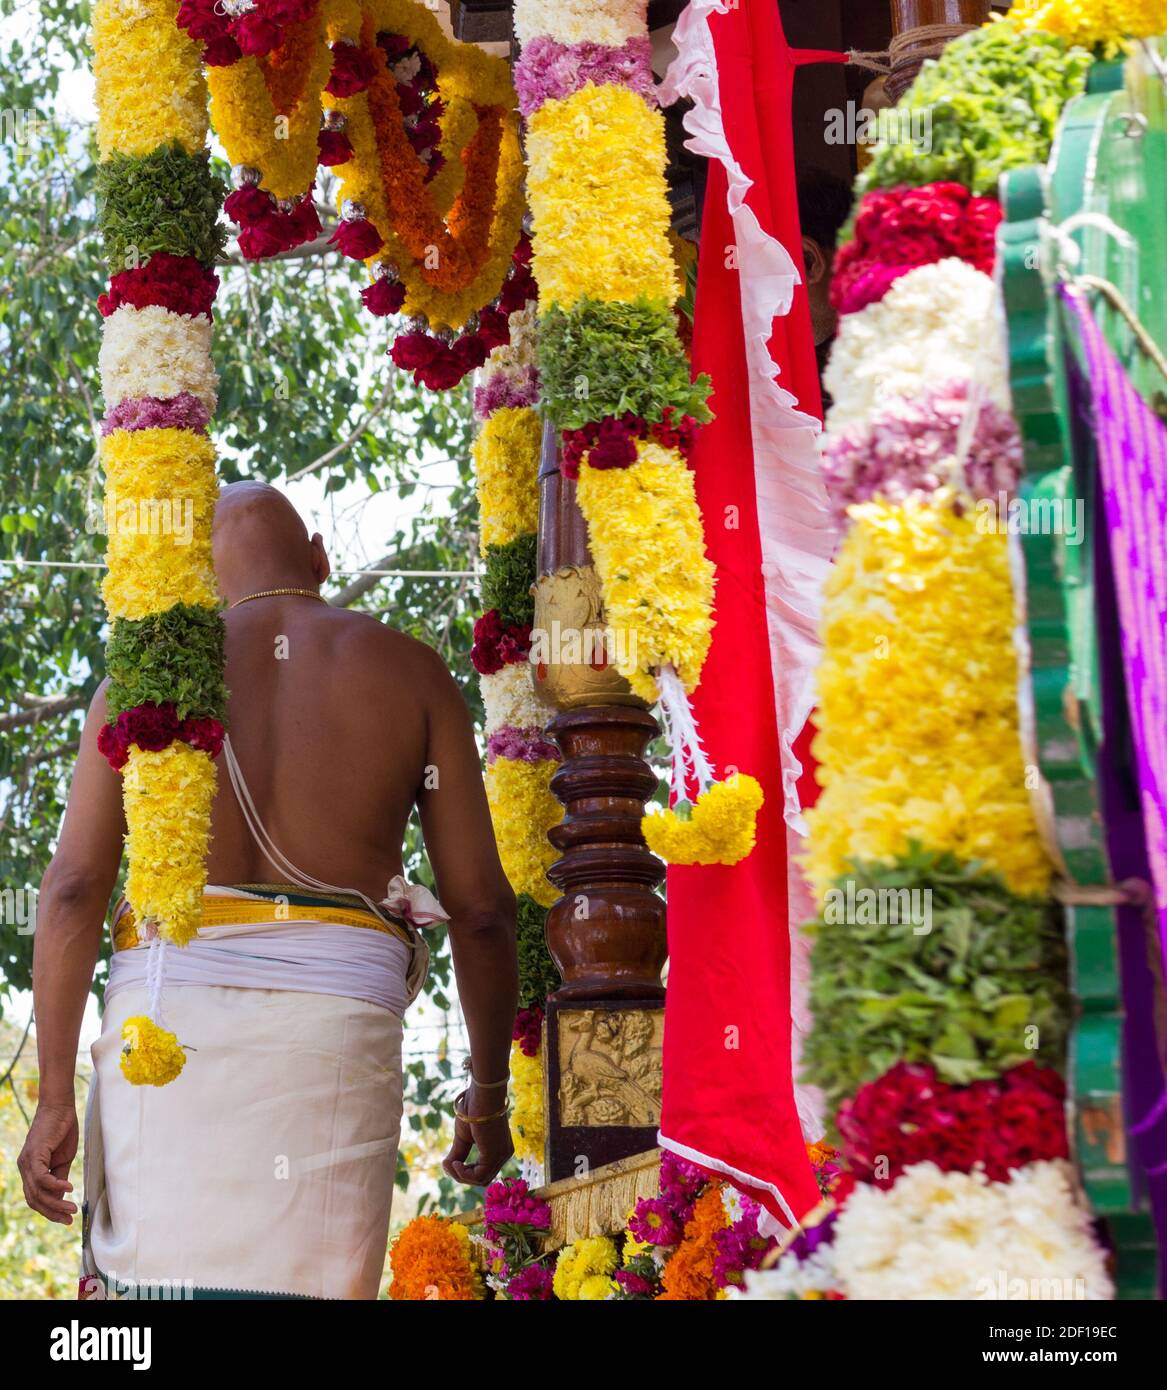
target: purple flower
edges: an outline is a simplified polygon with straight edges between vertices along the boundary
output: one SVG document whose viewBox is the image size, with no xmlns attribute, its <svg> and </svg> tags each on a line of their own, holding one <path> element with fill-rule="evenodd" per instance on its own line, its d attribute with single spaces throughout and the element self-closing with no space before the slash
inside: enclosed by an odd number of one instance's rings
<svg viewBox="0 0 1167 1390">
<path fill-rule="evenodd" d="M 532 1264 L 527 1266 L 506 1285 L 506 1298 L 516 1301 L 546 1301 L 551 1299 L 553 1287 L 553 1275 L 551 1270 L 542 1264 Z"/>
<path fill-rule="evenodd" d="M 487 745 L 487 759 L 490 764 L 498 758 L 531 762 L 550 760 L 558 761 L 561 757 L 559 749 L 544 737 L 542 730 L 536 727 L 503 726 L 490 736 Z"/>
<path fill-rule="evenodd" d="M 210 412 L 204 403 L 188 391 L 169 398 L 149 396 L 140 398 L 126 398 L 108 412 L 102 423 L 102 435 L 108 435 L 117 429 L 136 430 L 159 428 L 179 428 L 204 434 L 210 418 Z"/>
<path fill-rule="evenodd" d="M 628 1231 L 637 1240 L 652 1245 L 671 1246 L 680 1243 L 687 1215 L 674 1211 L 671 1203 L 665 1197 L 641 1198 L 628 1222 Z"/>
<path fill-rule="evenodd" d="M 714 1240 L 717 1251 L 714 1262 L 713 1277 L 718 1287 L 740 1284 L 742 1271 L 760 1268 L 764 1257 L 778 1244 L 776 1239 L 761 1236 L 758 1229 L 759 1204 L 743 1194 L 740 1198 L 743 1216 L 729 1227 L 714 1233 Z"/>
<path fill-rule="evenodd" d="M 786 1253 L 794 1255 L 800 1263 L 808 1259 L 822 1246 L 831 1244 L 833 1239 L 833 1228 L 839 1214 L 838 1210 L 833 1210 L 820 1223 L 808 1230 L 803 1230 L 787 1248 Z"/>
<path fill-rule="evenodd" d="M 655 82 L 651 68 L 652 51 L 650 37 L 643 35 L 632 37 L 618 47 L 587 41 L 566 45 L 545 36 L 538 36 L 525 45 L 513 72 L 521 113 L 527 118 L 548 99 L 564 99 L 579 91 L 590 82 L 598 86 L 617 84 L 640 95 L 652 106 L 656 106 Z"/>
<path fill-rule="evenodd" d="M 501 408 L 523 408 L 532 406 L 537 402 L 539 393 L 539 380 L 536 367 L 528 366 L 522 379 L 518 381 L 502 372 L 492 374 L 483 386 L 476 388 L 474 398 L 475 415 L 480 419 L 485 419 Z"/>
<path fill-rule="evenodd" d="M 521 1227 L 530 1230 L 547 1230 L 550 1225 L 550 1205 L 545 1201 L 530 1194 L 527 1183 L 521 1179 L 508 1179 L 489 1185 L 484 1196 L 484 1229 L 487 1239 L 493 1243 L 498 1243 L 509 1233 L 502 1228 Z"/>
<path fill-rule="evenodd" d="M 630 1297 L 649 1297 L 655 1293 L 655 1286 L 650 1280 L 628 1269 L 621 1269 L 616 1271 L 614 1276 L 616 1281 L 623 1292 Z"/>
</svg>

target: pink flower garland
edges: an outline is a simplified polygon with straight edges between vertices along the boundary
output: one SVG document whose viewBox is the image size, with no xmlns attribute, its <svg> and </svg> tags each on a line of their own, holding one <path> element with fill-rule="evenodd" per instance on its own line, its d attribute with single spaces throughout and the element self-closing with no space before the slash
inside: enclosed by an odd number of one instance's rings
<svg viewBox="0 0 1167 1390">
<path fill-rule="evenodd" d="M 974 196 L 959 183 L 938 182 L 915 188 L 875 189 L 864 196 L 855 222 L 854 238 L 836 252 L 830 300 L 841 314 L 853 313 L 881 300 L 894 282 L 914 268 L 956 256 L 987 274 L 993 274 L 996 232 L 1002 216 L 1000 206 L 994 199 Z"/>
<path fill-rule="evenodd" d="M 988 400 L 982 401 L 960 475 L 953 477 L 952 464 L 957 452 L 959 431 L 969 406 L 970 383 L 963 381 L 930 386 L 920 398 L 893 397 L 871 417 L 824 441 L 824 474 L 837 523 L 845 525 L 848 506 L 881 497 L 895 504 L 914 494 L 928 494 L 952 482 L 974 498 L 996 499 L 1000 493 L 1011 494 L 1018 485 L 1023 465 L 1020 436 L 1013 416 Z"/>
<path fill-rule="evenodd" d="M 521 114 L 528 118 L 549 99 L 566 99 L 591 82 L 597 86 L 617 84 L 639 94 L 652 106 L 657 106 L 651 40 L 647 35 L 634 36 L 618 47 L 586 41 L 567 45 L 540 34 L 526 44 L 514 69 L 514 78 Z"/>
<path fill-rule="evenodd" d="M 183 392 L 173 397 L 163 398 L 152 396 L 125 399 L 110 410 L 102 421 L 101 433 L 107 435 L 118 429 L 129 431 L 162 428 L 187 429 L 197 433 L 206 433 L 211 414 L 205 403 L 189 392 Z"/>
</svg>

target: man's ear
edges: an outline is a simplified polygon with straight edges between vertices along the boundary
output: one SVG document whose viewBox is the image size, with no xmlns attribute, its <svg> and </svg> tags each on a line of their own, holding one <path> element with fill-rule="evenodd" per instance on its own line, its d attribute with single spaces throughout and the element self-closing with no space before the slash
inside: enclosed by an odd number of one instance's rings
<svg viewBox="0 0 1167 1390">
<path fill-rule="evenodd" d="M 815 239 L 803 235 L 802 240 L 807 285 L 819 284 L 825 277 L 828 269 L 827 257 L 820 245 Z"/>
<path fill-rule="evenodd" d="M 331 571 L 330 563 L 321 533 L 314 533 L 310 542 L 312 570 L 317 584 L 322 584 L 329 578 Z"/>
</svg>

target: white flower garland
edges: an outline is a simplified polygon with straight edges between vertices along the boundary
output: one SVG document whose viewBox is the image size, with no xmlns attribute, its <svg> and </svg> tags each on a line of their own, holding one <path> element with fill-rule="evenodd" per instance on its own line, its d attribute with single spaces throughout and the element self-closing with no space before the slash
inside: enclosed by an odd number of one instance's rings
<svg viewBox="0 0 1167 1390">
<path fill-rule="evenodd" d="M 1009 410 L 1011 401 L 1006 364 L 997 322 L 1001 309 L 999 295 L 992 278 L 959 260 L 951 258 L 915 269 L 895 282 L 882 301 L 843 318 L 824 378 L 825 389 L 836 398 L 826 421 L 832 434 L 849 425 L 864 421 L 891 397 L 917 395 L 926 385 L 951 380 L 979 381 L 995 404 Z"/>
<path fill-rule="evenodd" d="M 645 31 L 648 0 L 516 0 L 514 11 L 514 30 L 522 45 L 539 36 L 546 36 L 565 45 L 587 41 L 618 47 L 629 38 Z"/>
<path fill-rule="evenodd" d="M 182 315 L 155 304 L 140 309 L 125 304 L 105 320 L 99 361 L 102 389 L 107 411 L 128 398 L 154 397 L 169 398 L 187 391 L 201 400 L 212 413 L 216 406 L 218 380 L 210 356 L 212 326 L 209 317 Z"/>
<path fill-rule="evenodd" d="M 532 684 L 532 675 L 529 662 L 523 661 L 509 664 L 497 673 L 481 676 L 480 684 L 485 710 L 485 731 L 487 736 L 505 727 L 542 728 L 547 718 L 547 707 L 539 701 Z"/>
<path fill-rule="evenodd" d="M 943 1172 L 930 1161 L 908 1167 L 889 1190 L 862 1185 L 851 1194 L 835 1226 L 834 1259 L 839 1289 L 853 1300 L 1109 1299 L 1115 1295 L 1103 1253 L 1094 1238 L 1089 1214 L 1076 1201 L 1068 1162 L 1039 1161 L 1017 1171 L 1009 1183 L 992 1182 L 982 1173 Z"/>
</svg>

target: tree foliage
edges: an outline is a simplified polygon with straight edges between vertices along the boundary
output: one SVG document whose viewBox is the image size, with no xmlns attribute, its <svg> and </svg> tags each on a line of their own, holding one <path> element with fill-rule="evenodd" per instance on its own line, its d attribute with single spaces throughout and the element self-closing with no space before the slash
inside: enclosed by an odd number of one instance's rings
<svg viewBox="0 0 1167 1390">
<path fill-rule="evenodd" d="M 104 285 L 94 199 L 96 151 L 90 128 L 69 116 L 61 95 L 88 65 L 89 4 L 51 0 L 36 6 L 0 0 L 0 79 L 6 122 L 0 147 L 0 704 L 0 887 L 26 891 L 38 885 L 55 843 L 84 707 L 103 674 L 104 615 L 95 568 L 103 555 L 96 448 L 101 412 L 97 363 L 101 321 L 94 305 Z M 331 494 L 354 484 L 415 500 L 384 536 L 363 536 L 385 568 L 464 571 L 474 568 L 476 515 L 469 459 L 473 422 L 467 390 L 435 395 L 417 389 L 385 357 L 391 325 L 364 312 L 359 299 L 362 271 L 324 247 L 257 267 L 244 264 L 229 241 L 215 313 L 215 360 L 221 379 L 219 407 L 212 428 L 224 480 L 255 477 L 276 483 L 316 475 Z M 477 706 L 467 655 L 476 596 L 471 581 L 401 579 L 358 582 L 337 578 L 332 594 L 439 648 Z M 29 985 L 32 938 L 0 919 L 0 993 Z M 451 967 L 444 949 L 436 952 L 429 988 L 436 1007 L 445 1008 Z M 416 828 L 412 826 L 405 852 L 407 871 L 431 882 Z M 426 1084 L 449 1079 L 449 1064 L 439 1059 Z M 334 216 L 324 183 L 318 189 L 323 215 Z"/>
</svg>

